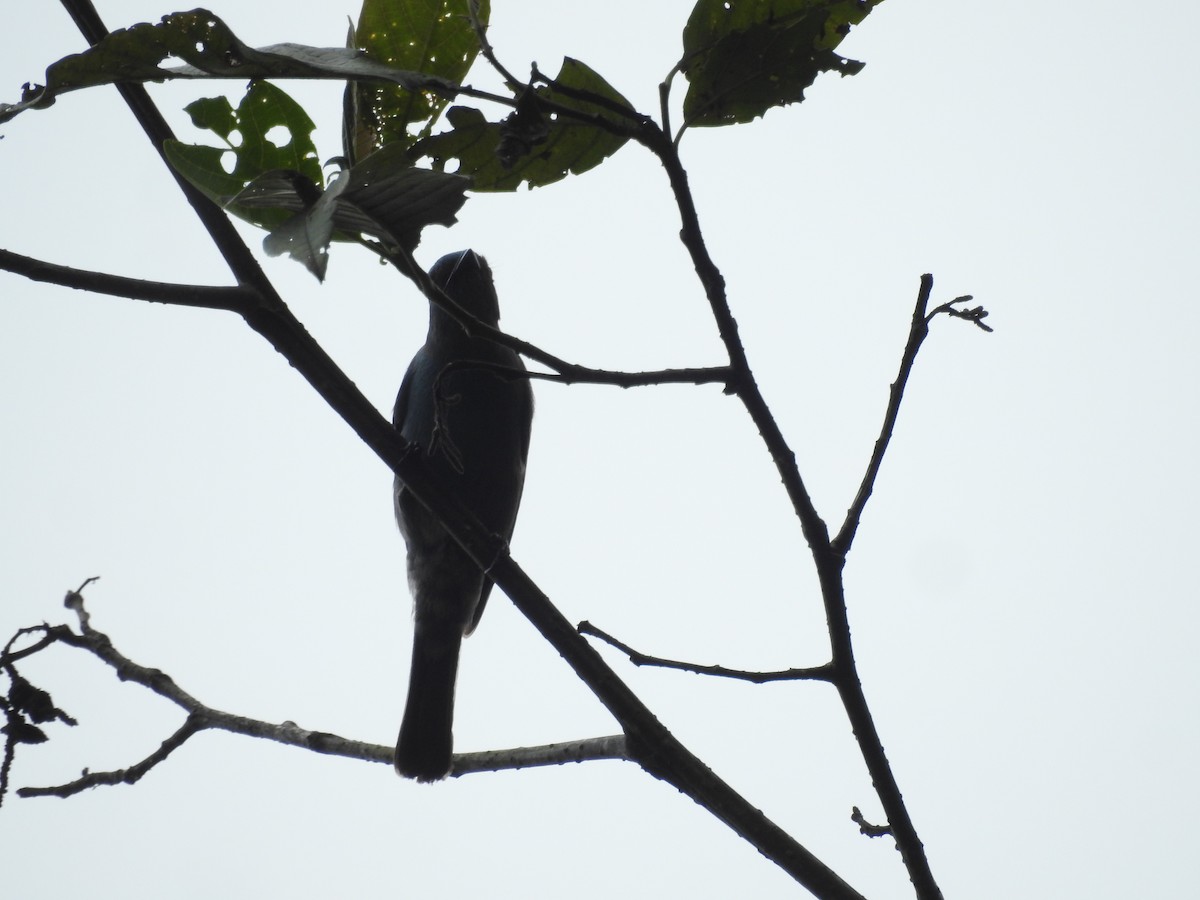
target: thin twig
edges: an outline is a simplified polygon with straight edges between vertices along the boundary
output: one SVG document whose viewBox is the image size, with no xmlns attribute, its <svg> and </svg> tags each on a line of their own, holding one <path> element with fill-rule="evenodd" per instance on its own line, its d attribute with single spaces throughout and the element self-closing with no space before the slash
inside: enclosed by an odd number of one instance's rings
<svg viewBox="0 0 1200 900">
<path fill-rule="evenodd" d="M 927 313 L 933 287 L 933 275 L 925 274 L 921 279 L 918 295 L 911 321 L 909 333 L 896 380 L 890 386 L 889 399 L 880 432 L 862 481 L 841 528 L 832 543 L 835 553 L 844 558 L 849 552 L 866 505 L 872 493 L 885 455 L 894 431 L 904 393 L 919 351 L 929 332 L 929 325 L 938 314 L 945 314 L 971 321 L 986 332 L 993 330 L 981 320 L 988 315 L 982 306 L 969 310 L 956 309 L 956 305 L 973 300 L 969 295 L 962 296 L 941 305 Z"/>
<path fill-rule="evenodd" d="M 57 641 L 50 633 L 50 626 L 46 624 L 19 629 L 0 651 L 0 661 L 6 666 L 38 653 Z M 14 645 L 21 637 L 40 632 L 43 636 L 37 642 L 17 650 L 12 649 Z"/>
<path fill-rule="evenodd" d="M 596 369 L 567 363 L 562 365 L 561 371 L 549 372 L 537 372 L 523 371 L 501 364 L 464 360 L 448 363 L 439 374 L 439 379 L 459 370 L 488 370 L 502 378 L 539 380 L 568 385 L 582 384 L 605 385 L 627 388 L 673 384 L 703 385 L 708 384 L 727 384 L 733 372 L 727 367 L 706 367 L 671 369 L 636 372 Z"/>
<path fill-rule="evenodd" d="M 389 252 L 370 245 L 371 250 L 392 264 L 400 273 L 409 278 L 429 301 L 444 311 L 472 337 L 479 337 L 509 349 L 552 370 L 552 374 L 529 374 L 533 378 L 567 384 L 611 385 L 624 388 L 670 384 L 697 384 L 720 383 L 728 387 L 733 371 L 727 366 L 658 370 L 645 372 L 629 372 L 595 368 L 569 362 L 480 319 L 448 295 L 416 262 L 409 252 L 401 249 Z"/>
<path fill-rule="evenodd" d="M 468 0 L 468 15 L 482 55 L 502 77 L 506 87 L 515 92 L 519 92 L 523 86 L 498 59 L 493 47 L 487 37 L 486 29 L 479 16 L 479 0 Z"/>
<path fill-rule="evenodd" d="M 515 77 L 509 69 L 501 63 L 487 36 L 486 29 L 479 17 L 478 0 L 468 0 L 468 14 L 482 55 L 503 79 L 507 88 L 518 96 L 506 100 L 506 105 L 515 106 L 526 85 Z M 565 86 L 541 73 L 535 62 L 532 66 L 532 80 L 539 80 L 559 91 L 565 96 L 595 105 L 633 121 L 638 127 L 649 122 L 647 117 L 602 95 Z M 546 109 L 590 124 L 618 135 L 629 137 L 633 134 L 629 129 L 603 117 L 579 111 L 539 96 L 538 100 Z"/>
<path fill-rule="evenodd" d="M 768 671 L 759 671 L 732 669 L 724 666 L 697 664 L 644 654 L 587 621 L 582 621 L 576 628 L 581 635 L 595 637 L 623 652 L 634 665 L 667 668 L 699 674 L 740 680 L 758 684 L 771 682 L 808 680 L 831 681 L 833 668 L 828 664 L 815 667 Z"/>
<path fill-rule="evenodd" d="M 532 66 L 531 77 L 532 81 L 541 83 L 568 98 L 599 107 L 629 120 L 636 126 L 653 125 L 649 117 L 609 97 L 595 92 L 566 85 L 541 71 L 535 62 Z"/>
<path fill-rule="evenodd" d="M 676 149 L 667 136 L 659 132 L 655 138 L 644 141 L 644 145 L 658 158 L 666 170 L 679 210 L 681 221 L 680 239 L 689 253 L 709 303 L 720 337 L 728 355 L 731 371 L 730 389 L 743 402 L 775 463 L 810 548 L 814 554 L 828 554 L 829 539 L 827 527 L 815 508 L 795 461 L 795 455 L 788 445 L 756 382 L 742 343 L 738 327 L 729 305 L 724 278 L 709 253 L 700 228 L 698 215 L 687 175 Z"/>
<path fill-rule="evenodd" d="M 909 335 L 903 353 L 897 377 L 890 387 L 889 400 L 881 429 L 859 488 L 833 544 L 835 551 L 844 558 L 850 549 L 866 505 L 871 495 L 884 457 L 893 434 L 904 392 L 918 352 L 929 331 L 929 320 L 926 313 L 933 286 L 933 275 L 926 274 L 921 277 L 919 292 L 911 320 Z"/>
<path fill-rule="evenodd" d="M 104 772 L 85 772 L 79 779 L 62 785 L 45 787 L 27 787 L 16 790 L 17 796 L 24 798 L 47 796 L 66 798 L 96 786 L 123 784 L 134 785 L 153 768 L 168 758 L 172 752 L 180 747 L 192 736 L 205 728 L 198 719 L 190 716 L 178 730 L 161 743 L 159 748 L 138 763 L 123 769 Z"/>
</svg>

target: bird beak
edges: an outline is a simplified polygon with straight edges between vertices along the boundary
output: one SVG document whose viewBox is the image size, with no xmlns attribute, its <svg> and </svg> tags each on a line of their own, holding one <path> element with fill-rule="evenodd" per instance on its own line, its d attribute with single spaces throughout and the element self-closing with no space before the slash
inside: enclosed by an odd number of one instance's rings
<svg viewBox="0 0 1200 900">
<path fill-rule="evenodd" d="M 463 267 L 464 263 L 473 263 L 478 268 L 477 256 L 472 249 L 466 249 L 460 252 L 452 270 L 447 278 L 446 285 L 448 286 L 453 280 L 459 269 Z"/>
</svg>

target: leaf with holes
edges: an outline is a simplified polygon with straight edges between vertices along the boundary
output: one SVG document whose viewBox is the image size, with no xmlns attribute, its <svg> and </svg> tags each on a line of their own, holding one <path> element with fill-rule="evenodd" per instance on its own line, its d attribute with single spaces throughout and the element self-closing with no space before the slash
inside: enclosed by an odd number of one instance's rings
<svg viewBox="0 0 1200 900">
<path fill-rule="evenodd" d="M 363 50 L 368 58 L 398 69 L 416 71 L 458 83 L 465 78 L 480 49 L 475 30 L 462 0 L 364 0 L 359 20 L 349 37 L 350 46 Z M 369 84 L 351 81 L 347 84 L 344 107 L 345 154 L 352 162 L 389 143 L 399 141 L 407 145 L 417 139 L 412 127 L 421 126 L 426 134 L 450 100 L 444 92 L 414 90 L 398 85 Z M 490 13 L 490 2 L 484 0 L 476 5 L 479 27 L 486 29 Z"/>
<path fill-rule="evenodd" d="M 186 109 L 196 127 L 210 130 L 225 142 L 224 148 L 168 142 L 164 150 L 173 167 L 206 195 L 238 216 L 261 227 L 278 228 L 287 217 L 274 208 L 229 205 L 229 201 L 253 181 L 268 172 L 290 171 L 316 186 L 322 182 L 321 168 L 311 135 L 315 127 L 301 106 L 283 90 L 266 81 L 253 81 L 235 111 L 225 97 L 207 98 L 193 102 Z M 223 161 L 232 157 L 232 171 L 227 171 Z"/>
<path fill-rule="evenodd" d="M 241 80 L 270 78 L 345 79 L 403 86 L 410 91 L 435 91 L 453 97 L 460 86 L 444 78 L 396 68 L 371 60 L 355 49 L 318 48 L 294 44 L 279 44 L 259 49 L 250 48 L 238 39 L 223 21 L 204 8 L 165 16 L 159 24 L 140 24 L 110 33 L 88 50 L 61 59 L 47 69 L 45 85 L 26 85 L 18 104 L 0 104 L 0 124 L 26 110 L 49 107 L 61 93 L 88 87 L 118 82 L 135 83 L 182 78 L 231 78 Z M 170 57 L 184 60 L 188 65 L 165 69 L 161 64 Z"/>
<path fill-rule="evenodd" d="M 467 107 L 452 107 L 446 117 L 454 129 L 417 142 L 412 151 L 414 156 L 429 157 L 438 169 L 457 162 L 457 173 L 471 176 L 473 191 L 512 191 L 524 184 L 535 187 L 556 183 L 568 175 L 586 172 L 620 149 L 628 137 L 613 133 L 589 120 L 601 116 L 623 127 L 630 123 L 604 104 L 611 103 L 632 111 L 628 101 L 588 65 L 567 57 L 552 85 L 540 87 L 522 99 L 516 111 L 501 123 L 488 122 L 481 111 Z M 579 117 L 548 111 L 537 99 L 551 101 L 579 113 Z M 603 103 L 586 98 L 588 94 L 603 99 Z"/>
<path fill-rule="evenodd" d="M 748 122 L 764 114 L 768 109 L 804 100 L 805 91 L 821 72 L 835 71 L 844 76 L 858 73 L 865 64 L 843 58 L 834 51 L 853 25 L 859 24 L 881 0 L 698 0 L 683 33 L 684 54 L 678 66 L 690 83 L 683 105 L 684 126 L 716 126 Z"/>
</svg>

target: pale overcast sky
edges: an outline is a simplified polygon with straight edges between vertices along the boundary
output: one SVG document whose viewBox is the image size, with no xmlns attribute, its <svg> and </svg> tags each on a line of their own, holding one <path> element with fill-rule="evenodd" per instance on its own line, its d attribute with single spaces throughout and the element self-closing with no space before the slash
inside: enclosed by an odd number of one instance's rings
<svg viewBox="0 0 1200 900">
<path fill-rule="evenodd" d="M 824 516 L 839 523 L 872 448 L 923 271 L 935 274 L 935 302 L 969 292 L 990 310 L 995 333 L 940 319 L 918 361 L 895 437 L 846 571 L 861 677 L 910 809 L 947 898 L 1188 897 L 1200 877 L 1192 833 L 1200 794 L 1195 564 L 1200 303 L 1196 287 L 1198 11 L 1174 1 L 1137 15 L 1129 3 L 888 0 L 841 47 L 868 66 L 855 78 L 819 81 L 807 100 L 744 127 L 689 132 L 682 146 L 712 254 L 723 271 L 752 364 Z M 411 638 L 402 544 L 391 517 L 390 474 L 270 347 L 231 315 L 84 295 L 0 273 L 0 634 L 65 615 L 60 598 L 89 575 L 93 620 L 134 660 L 169 671 L 186 690 L 225 710 L 383 743 L 395 740 Z M 691 801 L 624 762 L 473 776 L 431 787 L 402 782 L 387 769 L 216 733 L 202 735 L 136 786 L 98 789 L 66 801 L 9 799 L 0 814 L 5 896 L 150 898 L 424 896 L 783 898 L 804 892 Z M 751 669 L 814 665 L 828 652 L 810 560 L 769 458 L 743 411 L 716 388 L 568 389 L 539 383 L 527 488 L 513 555 L 572 620 L 588 619 L 648 652 Z M 721 364 L 721 346 L 686 256 L 663 170 L 648 153 L 630 145 L 597 171 L 533 193 L 470 197 L 455 228 L 427 231 L 418 259 L 470 246 L 492 262 L 506 329 L 574 362 L 625 369 Z M 73 94 L 0 127 L 0 247 L 51 261 L 152 279 L 228 284 L 221 261 L 111 87 Z M 882 818 L 832 689 L 811 683 L 754 687 L 632 667 L 611 651 L 608 658 L 670 728 L 720 774 L 872 900 L 912 895 L 892 846 L 858 836 L 849 809 Z M 486 749 L 612 733 L 615 723 L 499 592 L 464 652 L 456 722 L 457 749 Z M 678 56 L 690 2 L 494 3 L 492 41 L 512 69 L 577 56 L 647 113 L 657 113 L 657 85 Z M 295 311 L 374 403 L 386 410 L 424 330 L 425 303 L 407 283 L 354 248 L 336 247 L 323 287 L 287 259 L 263 263 Z M 49 784 L 139 760 L 180 723 L 177 710 L 81 655 L 55 650 L 25 670 L 81 723 L 17 758 L 14 786 Z M 56 3 L 11 10 L 0 33 L 0 101 L 83 42 Z M 355 5 L 264 2 L 213 7 L 247 43 L 341 44 Z M 339 154 L 340 85 L 287 85 L 314 116 L 322 159 Z M 183 139 L 202 141 L 179 110 L 211 84 L 151 88 Z M 144 0 L 99 0 L 99 11 L 113 29 L 174 11 Z"/>
</svg>

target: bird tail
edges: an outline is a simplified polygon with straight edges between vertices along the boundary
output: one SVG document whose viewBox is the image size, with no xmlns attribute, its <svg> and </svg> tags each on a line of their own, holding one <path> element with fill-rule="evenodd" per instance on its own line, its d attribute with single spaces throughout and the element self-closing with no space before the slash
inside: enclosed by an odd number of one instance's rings
<svg viewBox="0 0 1200 900">
<path fill-rule="evenodd" d="M 449 634 L 415 634 L 408 694 L 394 758 L 394 766 L 399 775 L 422 782 L 432 782 L 443 778 L 450 772 L 453 742 L 452 727 L 456 676 L 462 637 L 461 631 L 456 630 Z"/>
</svg>

